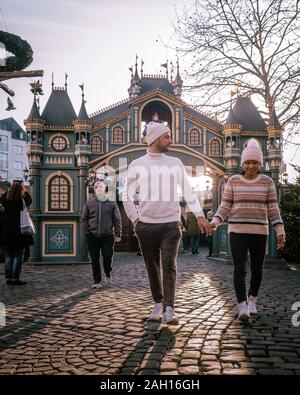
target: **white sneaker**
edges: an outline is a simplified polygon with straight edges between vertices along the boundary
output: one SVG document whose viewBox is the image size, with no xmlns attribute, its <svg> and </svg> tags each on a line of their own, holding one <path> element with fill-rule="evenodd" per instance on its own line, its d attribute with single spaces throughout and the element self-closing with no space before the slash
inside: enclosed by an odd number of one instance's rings
<svg viewBox="0 0 300 395">
<path fill-rule="evenodd" d="M 160 320 L 163 312 L 163 307 L 162 303 L 155 303 L 152 311 L 149 316 L 149 320 L 152 320 L 156 321 Z"/>
<path fill-rule="evenodd" d="M 162 318 L 162 322 L 165 323 L 173 325 L 178 325 L 178 319 L 175 315 L 174 307 L 173 309 L 171 306 L 167 306 L 165 311 L 163 314 Z"/>
<path fill-rule="evenodd" d="M 251 295 L 250 295 L 248 299 L 248 303 L 249 311 L 250 314 L 257 314 L 256 302 L 257 298 Z"/>
<path fill-rule="evenodd" d="M 109 276 L 105 276 L 105 284 L 108 286 L 112 286 L 113 282 L 112 281 L 112 276 L 108 277 Z"/>
<path fill-rule="evenodd" d="M 94 283 L 92 286 L 93 289 L 98 289 L 102 288 L 102 284 L 100 283 Z"/>
<path fill-rule="evenodd" d="M 246 301 L 245 301 L 238 304 L 238 320 L 242 322 L 248 322 L 250 317 L 249 313 L 249 309 Z"/>
</svg>

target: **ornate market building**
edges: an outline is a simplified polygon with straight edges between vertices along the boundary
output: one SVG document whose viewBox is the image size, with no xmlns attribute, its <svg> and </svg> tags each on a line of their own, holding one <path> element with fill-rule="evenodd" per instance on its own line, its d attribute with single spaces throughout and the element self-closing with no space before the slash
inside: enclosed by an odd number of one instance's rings
<svg viewBox="0 0 300 395">
<path fill-rule="evenodd" d="M 68 93 L 67 83 L 62 87 L 55 87 L 53 81 L 51 94 L 41 114 L 38 107 L 35 94 L 30 114 L 24 122 L 27 134 L 27 151 L 32 179 L 31 192 L 33 199 L 31 214 L 36 226 L 35 244 L 31 250 L 31 262 L 59 263 L 87 262 L 88 258 L 86 242 L 80 227 L 80 214 L 88 196 L 87 181 L 92 172 L 99 175 L 115 173 L 113 188 L 116 184 L 121 191 L 120 176 L 124 170 L 120 164 L 129 163 L 134 159 L 145 154 L 146 150 L 143 134 L 144 125 L 156 118 L 168 124 L 172 131 L 173 144 L 169 154 L 180 158 L 185 165 L 191 169 L 190 175 L 195 176 L 206 174 L 212 178 L 211 199 L 204 200 L 204 211 L 215 210 L 219 204 L 224 186 L 229 176 L 240 171 L 240 161 L 241 151 L 249 138 L 255 137 L 261 145 L 264 154 L 265 170 L 279 186 L 279 174 L 282 155 L 280 142 L 282 130 L 274 111 L 267 124 L 249 97 L 238 96 L 224 124 L 196 110 L 181 99 L 182 83 L 178 65 L 175 79 L 160 75 L 144 75 L 135 64 L 135 71 L 131 76 L 128 98 L 90 115 L 86 111 L 83 92 L 81 107 L 77 116 Z M 213 258 L 229 260 L 228 236 L 226 222 L 213 234 Z M 136 250 L 136 240 L 133 236 L 132 226 L 124 211 L 122 202 L 118 201 L 122 216 L 123 228 L 122 242 L 116 250 L 129 252 Z M 277 260 L 275 233 L 271 230 L 268 247 L 268 260 Z"/>
</svg>

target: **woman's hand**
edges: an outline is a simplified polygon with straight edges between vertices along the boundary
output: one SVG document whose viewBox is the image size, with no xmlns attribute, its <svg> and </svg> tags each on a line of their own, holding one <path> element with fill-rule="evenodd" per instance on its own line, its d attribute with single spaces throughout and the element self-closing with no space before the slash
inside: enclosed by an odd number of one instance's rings
<svg viewBox="0 0 300 395">
<path fill-rule="evenodd" d="M 285 235 L 278 235 L 277 238 L 277 249 L 281 249 L 284 248 L 286 240 Z"/>
<path fill-rule="evenodd" d="M 117 243 L 121 241 L 121 237 L 120 236 L 116 236 L 115 239 L 115 240 Z"/>
</svg>

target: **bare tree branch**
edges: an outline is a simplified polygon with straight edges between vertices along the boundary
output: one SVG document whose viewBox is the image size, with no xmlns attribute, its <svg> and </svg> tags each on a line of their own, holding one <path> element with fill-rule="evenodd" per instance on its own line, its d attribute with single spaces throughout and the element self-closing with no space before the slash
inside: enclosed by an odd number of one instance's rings
<svg viewBox="0 0 300 395">
<path fill-rule="evenodd" d="M 296 132 L 300 116 L 300 19 L 299 0 L 195 0 L 194 7 L 179 17 L 175 30 L 177 34 L 176 50 L 181 53 L 187 64 L 187 70 L 185 76 L 192 82 L 184 89 L 194 94 L 201 91 L 199 107 L 209 113 L 218 104 L 218 114 L 226 113 L 230 105 L 230 92 L 238 86 L 241 94 L 255 94 L 263 106 L 263 112 L 270 116 L 275 105 L 278 117 L 283 126 L 290 129 L 292 134 Z"/>
</svg>

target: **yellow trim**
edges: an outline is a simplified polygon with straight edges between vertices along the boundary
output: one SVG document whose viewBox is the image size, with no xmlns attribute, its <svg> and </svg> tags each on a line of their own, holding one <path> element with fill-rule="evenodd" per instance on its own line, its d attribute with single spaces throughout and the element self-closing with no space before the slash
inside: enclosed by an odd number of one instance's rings
<svg viewBox="0 0 300 395">
<path fill-rule="evenodd" d="M 126 135 L 125 128 L 121 125 L 119 123 L 117 124 L 113 124 L 115 125 L 111 126 L 111 134 L 112 138 L 111 145 L 124 145 L 122 146 L 126 145 Z M 113 142 L 113 139 L 114 129 L 118 127 L 122 129 L 123 139 L 124 142 L 122 143 L 117 142 Z"/>
<path fill-rule="evenodd" d="M 202 124 L 201 120 L 193 118 L 193 117 L 188 114 L 189 113 L 184 112 L 184 115 L 186 119 L 202 128 L 207 128 L 207 132 L 208 131 L 214 134 L 219 137 L 223 136 L 222 135 L 222 131 L 218 132 L 213 126 L 209 124 L 204 122 Z M 199 113 L 203 115 L 205 114 Z"/>
<path fill-rule="evenodd" d="M 53 257 L 64 256 L 68 257 L 72 256 L 76 256 L 77 247 L 76 232 L 77 222 L 71 221 L 73 222 L 63 221 L 65 222 L 58 221 L 60 222 L 54 221 L 44 221 L 46 222 L 42 222 L 42 256 L 47 257 Z M 70 225 L 73 224 L 73 253 L 71 254 L 56 254 L 54 253 L 50 254 L 46 254 L 45 250 L 46 244 L 46 225 L 49 224 L 55 224 L 62 225 L 66 224 Z"/>
<path fill-rule="evenodd" d="M 210 167 L 214 167 L 213 168 L 217 174 L 223 175 L 225 171 L 225 166 L 211 158 L 204 155 L 203 154 L 193 150 L 191 147 L 188 147 L 182 144 L 172 145 L 171 151 L 173 151 L 181 153 L 186 155 L 190 155 L 196 158 L 201 160 L 206 163 L 207 162 L 209 163 Z M 109 156 L 104 159 L 92 168 L 95 172 L 99 167 L 104 166 L 108 166 L 109 161 L 115 157 L 120 155 L 117 155 L 119 154 L 114 152 Z M 145 145 L 141 144 L 141 148 L 125 149 L 127 150 L 122 151 L 123 154 L 141 151 L 145 151 L 145 155 L 146 153 Z M 183 147 L 191 152 L 187 152 L 184 150 L 179 148 Z M 223 171 L 217 166 L 222 166 L 220 167 L 224 169 Z M 119 169 L 114 169 L 117 170 Z"/>
<path fill-rule="evenodd" d="M 92 155 L 99 154 L 103 154 L 104 152 L 104 142 L 102 136 L 98 135 L 100 134 L 96 134 L 92 136 L 91 139 L 91 153 Z M 102 143 L 102 151 L 100 152 L 93 152 L 92 149 L 92 141 L 94 138 L 98 137 L 99 137 Z"/>
<path fill-rule="evenodd" d="M 48 148 L 51 148 L 52 146 L 52 141 L 57 137 L 64 138 L 66 141 L 66 148 L 70 148 L 71 145 L 70 144 L 69 138 L 64 134 L 60 133 L 57 133 L 53 135 L 49 138 L 48 143 Z M 55 152 L 51 152 L 54 153 L 56 152 L 62 153 L 63 151 L 64 150 L 60 151 L 56 151 L 53 147 L 54 151 Z"/>
<path fill-rule="evenodd" d="M 53 214 L 58 213 L 74 213 L 74 186 L 72 178 L 66 173 L 63 171 L 59 170 L 59 171 L 49 174 L 47 178 L 44 185 L 45 191 L 45 213 L 49 213 Z M 55 211 L 49 210 L 49 202 L 48 198 L 49 186 L 49 180 L 56 176 L 60 176 L 59 177 L 63 176 L 67 178 L 70 183 L 70 209 L 69 211 L 65 210 L 66 211 L 59 210 L 61 211 Z"/>
<path fill-rule="evenodd" d="M 208 144 L 209 146 L 209 156 L 214 157 L 222 157 L 222 140 L 219 139 L 221 138 L 213 137 L 214 138 L 210 139 Z M 220 144 L 220 153 L 219 155 L 213 154 L 211 152 L 211 144 L 214 140 L 218 140 Z"/>
<path fill-rule="evenodd" d="M 202 147 L 201 140 L 203 133 L 203 131 L 198 129 L 201 129 L 196 127 L 191 127 L 188 131 L 188 135 L 187 133 L 188 139 L 188 146 L 193 147 Z M 190 141 L 190 134 L 192 130 L 197 130 L 199 133 L 200 134 L 199 138 L 200 144 L 191 144 Z"/>
</svg>

